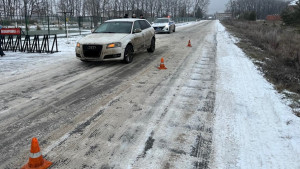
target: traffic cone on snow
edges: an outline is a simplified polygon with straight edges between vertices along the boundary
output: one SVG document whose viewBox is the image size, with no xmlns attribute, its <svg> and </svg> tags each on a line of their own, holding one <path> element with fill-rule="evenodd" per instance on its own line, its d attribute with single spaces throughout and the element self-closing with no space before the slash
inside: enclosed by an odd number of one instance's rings
<svg viewBox="0 0 300 169">
<path fill-rule="evenodd" d="M 44 159 L 43 158 L 41 153 L 40 150 L 39 144 L 37 138 L 34 137 L 32 140 L 31 145 L 30 155 L 28 163 L 21 168 L 22 169 L 46 169 L 52 165 L 52 162 L 48 161 Z"/>
<path fill-rule="evenodd" d="M 187 47 L 192 47 L 190 40 L 189 39 Z"/>
<path fill-rule="evenodd" d="M 164 64 L 164 60 L 165 59 L 161 58 L 160 68 L 159 66 L 158 69 L 167 69 Z"/>
</svg>

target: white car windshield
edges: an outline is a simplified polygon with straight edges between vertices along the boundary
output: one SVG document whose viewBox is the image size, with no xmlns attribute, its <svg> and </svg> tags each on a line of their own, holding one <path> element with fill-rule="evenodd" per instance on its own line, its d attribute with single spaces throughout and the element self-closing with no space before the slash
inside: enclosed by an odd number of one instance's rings
<svg viewBox="0 0 300 169">
<path fill-rule="evenodd" d="M 132 22 L 123 22 L 117 21 L 115 22 L 106 22 L 100 25 L 94 32 L 95 33 L 131 33 L 132 26 Z"/>
<path fill-rule="evenodd" d="M 157 19 L 153 22 L 156 23 L 168 23 L 169 21 L 169 19 Z"/>
</svg>

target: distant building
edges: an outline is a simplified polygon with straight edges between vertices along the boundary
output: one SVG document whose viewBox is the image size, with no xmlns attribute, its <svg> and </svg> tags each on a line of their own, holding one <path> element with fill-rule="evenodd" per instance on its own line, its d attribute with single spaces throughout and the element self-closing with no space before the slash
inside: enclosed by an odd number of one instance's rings
<svg viewBox="0 0 300 169">
<path fill-rule="evenodd" d="M 280 21 L 281 19 L 280 15 L 276 14 L 277 15 L 268 15 L 266 18 L 267 21 Z"/>
<path fill-rule="evenodd" d="M 216 13 L 215 16 L 216 14 L 216 19 L 219 20 L 232 19 L 233 17 L 232 18 L 232 13 Z"/>
</svg>

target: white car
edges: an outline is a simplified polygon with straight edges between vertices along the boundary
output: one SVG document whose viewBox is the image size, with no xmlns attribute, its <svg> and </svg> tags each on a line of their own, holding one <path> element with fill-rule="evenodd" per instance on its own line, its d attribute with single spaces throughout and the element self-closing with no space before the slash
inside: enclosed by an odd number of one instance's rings
<svg viewBox="0 0 300 169">
<path fill-rule="evenodd" d="M 173 21 L 169 18 L 157 18 L 152 24 L 151 26 L 153 27 L 156 33 L 165 32 L 170 34 L 171 32 L 175 32 L 175 22 Z"/>
<path fill-rule="evenodd" d="M 134 52 L 147 49 L 148 52 L 154 52 L 155 48 L 155 32 L 147 20 L 141 19 L 123 18 L 125 19 L 117 19 L 109 20 L 103 23 L 91 34 L 86 36 L 78 41 L 75 51 L 76 51 L 76 57 L 82 61 L 113 61 L 122 60 L 126 63 L 132 62 Z"/>
</svg>

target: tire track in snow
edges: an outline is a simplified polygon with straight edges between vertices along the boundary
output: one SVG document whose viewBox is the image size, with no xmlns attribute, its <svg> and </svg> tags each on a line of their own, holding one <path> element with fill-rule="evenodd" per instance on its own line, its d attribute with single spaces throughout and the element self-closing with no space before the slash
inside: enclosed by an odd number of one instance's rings
<svg viewBox="0 0 300 169">
<path fill-rule="evenodd" d="M 132 165 L 132 168 L 151 168 L 151 164 L 157 163 L 161 164 L 159 168 L 181 168 L 180 166 L 186 166 L 182 168 L 192 168 L 198 169 L 207 168 L 211 158 L 212 140 L 212 130 L 214 114 L 213 113 L 215 97 L 215 73 L 216 41 L 216 37 L 209 35 L 207 40 L 198 47 L 196 51 L 186 58 L 184 62 L 173 76 L 173 80 L 168 83 L 169 88 L 171 88 L 169 92 L 164 94 L 166 97 L 170 97 L 171 99 L 160 105 L 161 117 L 157 122 L 146 140 L 144 149 L 148 147 L 149 140 L 153 140 L 153 144 L 151 149 L 147 149 L 146 153 L 142 152 Z M 190 159 L 189 166 L 186 161 L 181 161 L 184 159 Z M 193 67 L 187 70 L 186 67 Z M 171 129 L 170 133 L 166 132 Z M 181 82 L 185 80 L 185 84 Z"/>
</svg>

